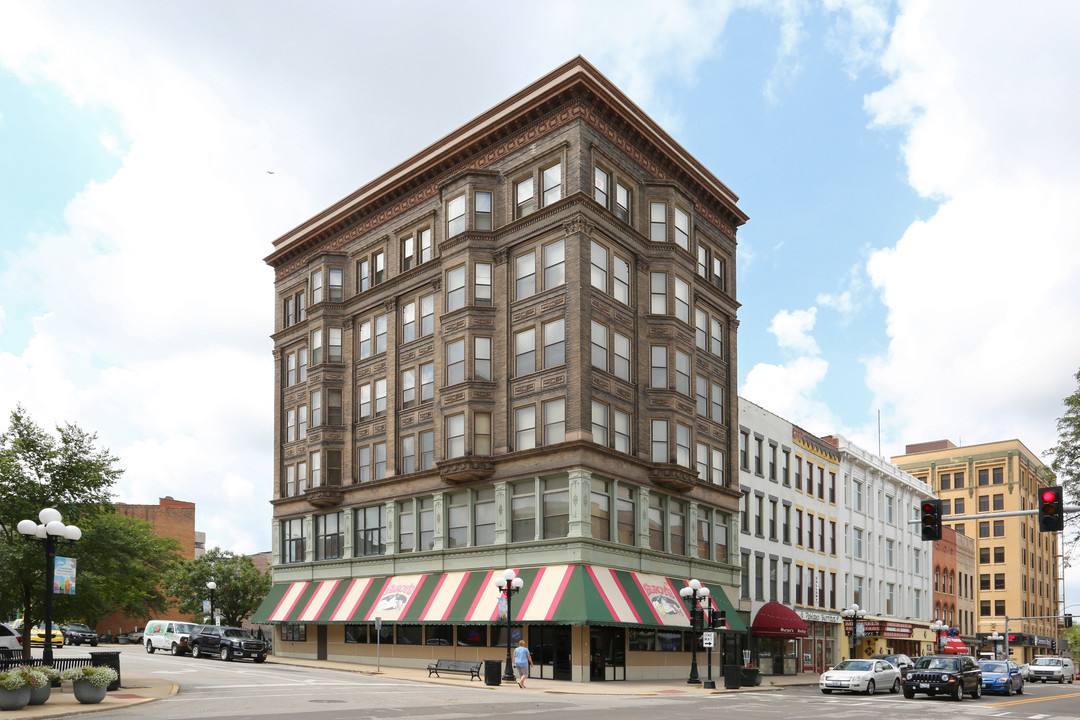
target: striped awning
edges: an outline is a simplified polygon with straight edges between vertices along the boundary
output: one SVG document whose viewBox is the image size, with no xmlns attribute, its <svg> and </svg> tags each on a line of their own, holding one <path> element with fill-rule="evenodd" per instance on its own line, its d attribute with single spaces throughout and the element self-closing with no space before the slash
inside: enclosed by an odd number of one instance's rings
<svg viewBox="0 0 1080 720">
<path fill-rule="evenodd" d="M 494 584 L 498 572 L 485 570 L 383 577 L 322 580 L 275 584 L 251 620 L 260 623 L 366 623 L 378 617 L 384 622 L 469 624 L 501 622 L 499 594 Z M 513 622 L 573 624 L 612 624 L 667 628 L 690 628 L 690 618 L 679 591 L 688 581 L 661 576 L 586 565 L 566 565 L 516 569 L 524 583 L 523 590 L 513 597 Z M 729 630 L 741 632 L 746 630 L 720 585 L 709 585 L 711 608 L 725 611 Z"/>
</svg>

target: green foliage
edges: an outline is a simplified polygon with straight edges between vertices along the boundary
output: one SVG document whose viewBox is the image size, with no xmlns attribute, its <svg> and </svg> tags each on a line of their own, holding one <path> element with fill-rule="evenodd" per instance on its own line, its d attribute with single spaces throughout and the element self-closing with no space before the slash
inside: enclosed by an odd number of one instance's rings
<svg viewBox="0 0 1080 720">
<path fill-rule="evenodd" d="M 1077 389 L 1063 401 L 1065 412 L 1057 421 L 1058 443 L 1045 453 L 1052 458 L 1051 467 L 1057 479 L 1056 484 L 1063 486 L 1066 505 L 1080 505 L 1080 371 L 1076 373 Z M 1063 555 L 1068 566 L 1068 560 L 1077 542 L 1077 530 L 1080 525 L 1080 513 L 1065 513 L 1065 551 Z"/>
<path fill-rule="evenodd" d="M 61 679 L 70 681 L 85 680 L 97 687 L 106 687 L 118 678 L 118 674 L 114 669 L 104 666 L 95 667 L 87 666 L 69 668 L 61 672 Z"/>
<path fill-rule="evenodd" d="M 19 666 L 4 672 L 0 672 L 0 687 L 9 690 L 17 690 L 23 687 L 39 688 L 45 686 L 49 681 L 45 674 L 38 669 L 24 666 Z"/>
<path fill-rule="evenodd" d="M 199 617 L 203 617 L 203 601 L 209 599 L 209 591 L 205 584 L 213 579 L 217 586 L 214 594 L 214 608 L 221 614 L 223 624 L 237 626 L 255 611 L 270 588 L 272 580 L 269 574 L 258 571 L 250 557 L 214 548 L 198 558 L 176 564 L 167 576 L 165 585 L 167 593 L 179 601 L 179 611 Z"/>
</svg>

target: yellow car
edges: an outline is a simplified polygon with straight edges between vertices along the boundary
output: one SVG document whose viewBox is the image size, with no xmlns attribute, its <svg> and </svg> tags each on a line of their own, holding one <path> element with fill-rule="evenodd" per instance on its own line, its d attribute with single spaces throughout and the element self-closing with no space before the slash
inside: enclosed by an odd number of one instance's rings
<svg viewBox="0 0 1080 720">
<path fill-rule="evenodd" d="M 30 636 L 31 645 L 45 645 L 45 630 L 44 625 L 38 625 L 31 629 Z M 58 625 L 52 625 L 52 636 L 51 645 L 54 647 L 64 647 L 64 639 L 63 634 Z"/>
</svg>

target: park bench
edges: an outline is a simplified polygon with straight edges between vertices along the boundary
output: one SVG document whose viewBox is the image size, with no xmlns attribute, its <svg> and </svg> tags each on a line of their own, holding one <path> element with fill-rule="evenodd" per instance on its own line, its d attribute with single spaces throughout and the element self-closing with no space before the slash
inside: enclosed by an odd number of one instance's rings
<svg viewBox="0 0 1080 720">
<path fill-rule="evenodd" d="M 471 679 L 473 678 L 480 679 L 480 671 L 482 663 L 478 661 L 470 661 L 441 659 L 436 662 L 428 665 L 429 677 L 433 674 L 438 678 L 440 673 L 452 673 L 469 674 Z"/>
</svg>

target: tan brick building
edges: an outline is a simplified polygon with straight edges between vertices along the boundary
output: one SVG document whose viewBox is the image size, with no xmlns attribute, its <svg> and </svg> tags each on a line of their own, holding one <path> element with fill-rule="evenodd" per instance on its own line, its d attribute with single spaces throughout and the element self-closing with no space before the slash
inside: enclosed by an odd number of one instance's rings
<svg viewBox="0 0 1080 720">
<path fill-rule="evenodd" d="M 950 516 L 1037 509 L 1038 490 L 1052 484 L 1049 469 L 1018 439 L 960 447 L 944 440 L 907 446 L 905 454 L 892 460 L 917 478 L 929 483 L 943 503 L 944 524 L 975 541 L 975 564 L 966 568 L 957 557 L 956 571 L 970 573 L 976 599 L 975 636 L 984 642 L 983 650 L 991 650 L 984 637 L 993 633 L 1010 634 L 1010 656 L 1019 663 L 1028 662 L 1034 655 L 1049 653 L 1056 634 L 1055 619 L 1023 619 L 1019 618 L 1056 616 L 1059 611 L 1058 568 L 1058 533 L 1040 533 L 1036 515 L 950 521 Z"/>
<path fill-rule="evenodd" d="M 419 666 L 439 658 L 502 659 L 507 637 L 492 576 L 516 568 L 527 585 L 513 601 L 513 621 L 522 624 L 540 674 L 578 681 L 685 675 L 689 661 L 689 618 L 677 592 L 691 577 L 705 582 L 737 631 L 743 628 L 727 598 L 738 596 L 738 547 L 735 232 L 746 219 L 731 192 L 593 67 L 577 57 L 275 241 L 268 262 L 276 272 L 275 362 L 274 588 L 255 620 L 276 622 L 275 652 L 373 662 L 376 617 L 382 618 L 382 663 Z M 733 662 L 742 647 L 737 632 L 722 633 L 721 650 Z"/>
</svg>

